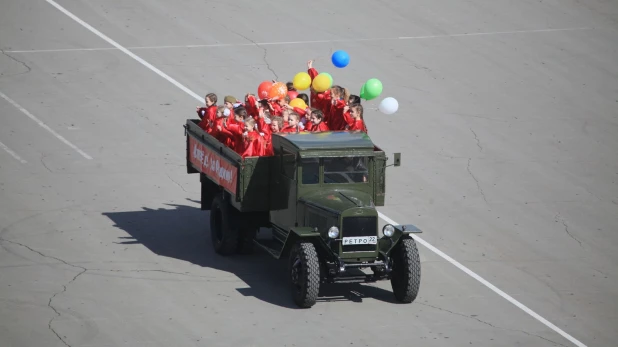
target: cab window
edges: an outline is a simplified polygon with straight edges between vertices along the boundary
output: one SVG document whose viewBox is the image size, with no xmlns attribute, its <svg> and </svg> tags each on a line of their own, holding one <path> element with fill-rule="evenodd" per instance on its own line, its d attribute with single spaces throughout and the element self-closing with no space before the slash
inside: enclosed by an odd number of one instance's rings
<svg viewBox="0 0 618 347">
<path fill-rule="evenodd" d="M 319 162 L 319 158 L 304 158 L 301 160 L 302 170 L 302 184 L 315 184 L 319 183 L 319 170 L 320 166 Z"/>
<path fill-rule="evenodd" d="M 369 180 L 368 161 L 368 157 L 335 157 L 333 158 L 324 158 L 324 183 L 367 183 Z"/>
</svg>

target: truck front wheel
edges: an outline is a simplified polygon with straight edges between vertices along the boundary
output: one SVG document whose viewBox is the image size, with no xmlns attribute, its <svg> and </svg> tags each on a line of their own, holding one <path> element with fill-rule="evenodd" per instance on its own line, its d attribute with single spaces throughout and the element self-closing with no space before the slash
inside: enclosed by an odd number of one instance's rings
<svg viewBox="0 0 618 347">
<path fill-rule="evenodd" d="M 234 208 L 220 195 L 219 195 L 214 198 L 210 214 L 210 227 L 213 246 L 216 252 L 222 255 L 228 255 L 236 252 L 238 242 L 238 233 L 237 218 L 235 218 Z"/>
<path fill-rule="evenodd" d="M 318 296 L 320 283 L 320 266 L 318 256 L 314 245 L 310 242 L 304 241 L 300 241 L 294 245 L 290 253 L 289 264 L 289 271 L 291 278 L 292 292 L 294 301 L 300 308 L 310 308 L 315 304 Z"/>
<path fill-rule="evenodd" d="M 398 301 L 405 303 L 410 303 L 416 299 L 419 290 L 421 271 L 419 254 L 414 240 L 410 238 L 406 238 L 401 240 L 393 250 L 391 258 L 392 262 L 391 283 L 394 295 Z"/>
</svg>

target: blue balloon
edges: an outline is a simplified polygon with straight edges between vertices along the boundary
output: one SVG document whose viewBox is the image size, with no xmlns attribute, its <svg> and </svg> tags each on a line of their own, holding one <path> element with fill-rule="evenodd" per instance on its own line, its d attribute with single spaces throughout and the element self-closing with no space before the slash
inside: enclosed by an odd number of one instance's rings
<svg viewBox="0 0 618 347">
<path fill-rule="evenodd" d="M 341 68 L 342 68 L 348 65 L 350 60 L 348 53 L 342 50 L 338 50 L 333 53 L 331 58 L 332 62 L 336 67 Z"/>
</svg>

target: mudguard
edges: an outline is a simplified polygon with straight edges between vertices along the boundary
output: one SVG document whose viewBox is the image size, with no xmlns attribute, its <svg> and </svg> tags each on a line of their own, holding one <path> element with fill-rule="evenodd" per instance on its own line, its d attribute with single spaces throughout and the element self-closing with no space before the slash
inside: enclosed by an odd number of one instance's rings
<svg viewBox="0 0 618 347">
<path fill-rule="evenodd" d="M 291 233 L 295 234 L 296 236 L 301 238 L 314 237 L 318 237 L 321 235 L 320 234 L 317 230 L 317 228 L 309 227 L 295 227 L 291 229 Z"/>
<path fill-rule="evenodd" d="M 405 224 L 407 225 L 394 225 L 394 228 L 400 232 L 404 234 L 417 233 L 422 233 L 422 232 L 419 228 L 414 225 L 410 224 Z"/>
</svg>

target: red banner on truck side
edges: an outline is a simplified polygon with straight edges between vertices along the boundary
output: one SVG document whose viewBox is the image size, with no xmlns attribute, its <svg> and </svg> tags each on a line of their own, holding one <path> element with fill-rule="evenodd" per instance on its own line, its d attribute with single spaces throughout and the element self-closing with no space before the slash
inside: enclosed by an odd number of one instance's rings
<svg viewBox="0 0 618 347">
<path fill-rule="evenodd" d="M 189 135 L 189 152 L 190 162 L 201 172 L 207 175 L 214 181 L 232 193 L 236 195 L 238 168 L 234 166 L 194 138 Z"/>
</svg>

